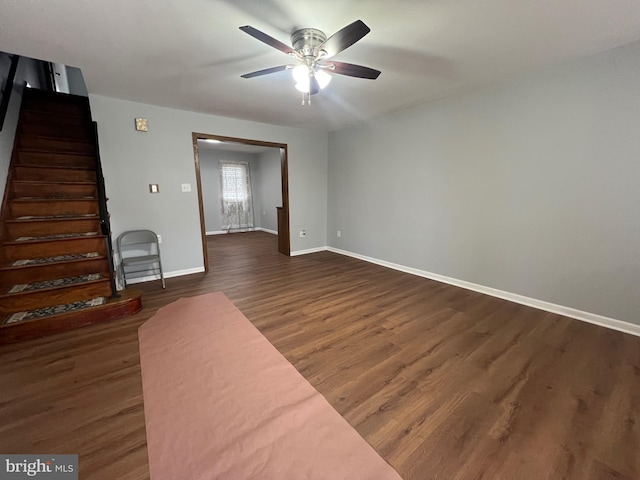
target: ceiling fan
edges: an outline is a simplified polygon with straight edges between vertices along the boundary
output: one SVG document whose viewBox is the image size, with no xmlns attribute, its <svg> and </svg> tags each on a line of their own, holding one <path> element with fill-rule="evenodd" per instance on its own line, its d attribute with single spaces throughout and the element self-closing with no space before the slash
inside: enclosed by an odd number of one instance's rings
<svg viewBox="0 0 640 480">
<path fill-rule="evenodd" d="M 360 19 L 343 28 L 328 38 L 322 31 L 312 28 L 306 28 L 294 31 L 291 36 L 291 47 L 251 26 L 238 27 L 243 31 L 266 44 L 279 50 L 295 58 L 296 64 L 283 65 L 256 71 L 242 75 L 242 78 L 250 78 L 279 72 L 285 70 L 291 70 L 298 90 L 303 92 L 303 104 L 306 97 L 309 102 L 311 95 L 315 95 L 330 82 L 331 76 L 328 72 L 364 79 L 375 79 L 380 75 L 380 71 L 364 66 L 330 60 L 334 56 L 354 44 L 370 32 L 370 28 Z"/>
</svg>

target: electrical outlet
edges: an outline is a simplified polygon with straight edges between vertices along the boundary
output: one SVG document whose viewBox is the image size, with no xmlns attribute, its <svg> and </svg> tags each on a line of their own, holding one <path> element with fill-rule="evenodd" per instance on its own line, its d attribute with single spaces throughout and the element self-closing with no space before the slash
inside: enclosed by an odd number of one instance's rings
<svg viewBox="0 0 640 480">
<path fill-rule="evenodd" d="M 306 230 L 301 230 L 299 233 L 299 235 L 302 239 L 302 237 L 306 237 Z"/>
<path fill-rule="evenodd" d="M 188 183 L 183 183 L 182 186 L 182 192 L 191 192 L 191 185 Z"/>
<path fill-rule="evenodd" d="M 159 234 L 157 234 L 158 242 L 160 245 L 162 242 L 162 236 Z"/>
<path fill-rule="evenodd" d="M 337 237 L 340 238 L 341 236 L 341 232 L 339 229 L 337 232 Z"/>
</svg>

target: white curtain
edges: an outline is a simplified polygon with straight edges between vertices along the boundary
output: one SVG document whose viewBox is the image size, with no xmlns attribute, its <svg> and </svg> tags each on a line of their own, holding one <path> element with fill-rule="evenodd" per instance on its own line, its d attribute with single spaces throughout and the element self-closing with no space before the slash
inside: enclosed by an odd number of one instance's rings
<svg viewBox="0 0 640 480">
<path fill-rule="evenodd" d="M 254 224 L 249 166 L 247 162 L 236 162 L 220 161 L 221 199 L 221 217 L 222 229 L 234 229 L 253 228 Z"/>
</svg>

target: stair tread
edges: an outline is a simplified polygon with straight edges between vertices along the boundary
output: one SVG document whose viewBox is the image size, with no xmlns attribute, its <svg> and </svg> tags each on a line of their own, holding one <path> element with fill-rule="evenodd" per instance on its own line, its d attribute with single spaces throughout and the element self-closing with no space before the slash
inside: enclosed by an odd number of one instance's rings
<svg viewBox="0 0 640 480">
<path fill-rule="evenodd" d="M 79 240 L 86 240 L 100 238 L 105 236 L 96 232 L 90 232 L 90 235 L 85 235 L 73 234 L 73 236 L 67 236 L 63 238 L 40 239 L 36 240 L 22 240 L 18 241 L 14 240 L 6 240 L 1 243 L 5 246 L 14 246 L 43 243 L 72 241 Z"/>
<path fill-rule="evenodd" d="M 97 169 L 93 166 L 72 166 L 49 164 L 30 164 L 26 165 L 22 164 L 16 164 L 15 167 L 23 169 L 25 168 L 44 169 L 67 170 L 85 170 L 94 171 Z"/>
<path fill-rule="evenodd" d="M 26 242 L 31 242 L 54 241 L 73 239 L 84 238 L 91 238 L 99 236 L 101 234 L 98 232 L 84 232 L 82 233 L 77 233 L 61 234 L 42 236 L 27 236 L 19 237 L 4 243 L 7 244 L 20 244 Z"/>
<path fill-rule="evenodd" d="M 61 152 L 56 151 L 52 152 L 47 152 L 49 155 L 54 156 L 60 157 L 65 156 L 70 156 L 79 157 L 90 158 L 95 159 L 95 155 L 87 153 L 71 152 L 65 153 L 67 152 Z"/>
<path fill-rule="evenodd" d="M 106 297 L 97 297 L 91 299 L 36 309 L 22 312 L 14 313 L 8 316 L 3 320 L 2 325 L 10 325 L 40 318 L 62 314 L 74 311 L 97 306 L 105 304 L 107 300 Z"/>
<path fill-rule="evenodd" d="M 99 272 L 90 274 L 40 281 L 29 284 L 18 284 L 10 286 L 6 291 L 5 294 L 10 295 L 31 292 L 46 289 L 54 289 L 64 287 L 89 283 L 106 279 Z"/>
<path fill-rule="evenodd" d="M 0 268 L 5 270 L 9 269 L 13 269 L 39 265 L 73 262 L 81 261 L 89 259 L 106 258 L 98 252 L 90 252 L 86 253 L 78 253 L 31 259 L 22 259 L 13 261 L 8 265 Z"/>
<path fill-rule="evenodd" d="M 31 202 L 56 200 L 57 201 L 66 201 L 89 200 L 96 200 L 96 196 L 47 196 L 43 197 L 27 196 L 23 196 L 21 197 L 17 197 L 12 200 L 14 202 Z"/>
<path fill-rule="evenodd" d="M 19 133 L 18 135 L 22 138 L 35 138 L 47 140 L 62 141 L 74 143 L 82 143 L 90 145 L 93 145 L 93 138 L 87 140 L 68 138 L 66 137 L 62 138 L 58 136 L 47 135 L 43 135 L 28 133 Z"/>
<path fill-rule="evenodd" d="M 18 184 L 31 185 L 35 186 L 37 185 L 41 186 L 46 185 L 94 185 L 97 183 L 94 181 L 58 181 L 36 180 L 13 180 L 12 184 Z"/>
<path fill-rule="evenodd" d="M 26 106 L 20 110 L 23 112 L 43 114 L 47 114 L 50 118 L 50 116 L 55 116 L 59 115 L 63 116 L 82 117 L 86 117 L 86 114 L 84 112 L 80 113 L 70 112 L 57 112 L 53 113 L 49 111 L 36 108 L 32 106 Z"/>
<path fill-rule="evenodd" d="M 99 214 L 69 214 L 47 215 L 42 215 L 34 216 L 36 215 L 21 216 L 11 219 L 6 220 L 6 223 L 21 223 L 36 222 L 59 221 L 72 221 L 76 220 L 99 219 Z"/>
</svg>

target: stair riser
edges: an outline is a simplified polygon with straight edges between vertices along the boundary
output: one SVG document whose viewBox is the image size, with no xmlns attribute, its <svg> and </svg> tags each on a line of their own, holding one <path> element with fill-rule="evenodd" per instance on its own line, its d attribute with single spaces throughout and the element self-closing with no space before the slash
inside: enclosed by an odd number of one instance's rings
<svg viewBox="0 0 640 480">
<path fill-rule="evenodd" d="M 142 307 L 141 296 L 139 292 L 131 295 L 110 301 L 105 305 L 98 306 L 54 316 L 7 325 L 0 325 L 0 344 L 7 344 L 34 339 L 98 323 L 126 317 L 137 313 Z"/>
<path fill-rule="evenodd" d="M 53 124 L 67 127 L 90 128 L 92 124 L 87 121 L 87 117 L 84 115 L 59 113 L 55 114 L 40 110 L 22 110 L 20 114 L 20 124 L 29 126 L 34 125 L 49 125 Z"/>
<path fill-rule="evenodd" d="M 23 181 L 37 181 L 60 182 L 96 182 L 96 172 L 93 170 L 78 170 L 71 168 L 52 168 L 29 166 L 14 166 L 14 180 Z"/>
<path fill-rule="evenodd" d="M 94 156 L 86 156 L 69 154 L 32 152 L 19 152 L 17 156 L 17 165 L 37 165 L 75 167 L 86 167 L 95 168 L 96 162 Z"/>
<path fill-rule="evenodd" d="M 37 183 L 33 184 L 13 183 L 12 188 L 13 197 L 97 197 L 97 189 L 95 185 L 49 184 Z"/>
<path fill-rule="evenodd" d="M 87 128 L 73 127 L 71 128 L 63 126 L 53 125 L 25 125 L 23 124 L 20 129 L 19 133 L 21 134 L 69 140 L 75 142 L 80 142 L 91 143 L 93 136 L 93 132 Z"/>
<path fill-rule="evenodd" d="M 48 215 L 95 214 L 99 213 L 97 202 L 89 200 L 74 200 L 64 201 L 50 200 L 48 201 L 33 201 L 25 202 L 15 201 L 11 202 L 11 211 L 14 218 L 29 215 Z"/>
<path fill-rule="evenodd" d="M 25 96 L 23 99 L 22 109 L 40 113 L 45 113 L 69 115 L 77 115 L 82 117 L 88 122 L 88 110 L 86 106 L 75 104 L 70 104 L 63 102 L 53 102 L 46 100 L 43 101 L 38 99 L 28 98 Z"/>
<path fill-rule="evenodd" d="M 100 232 L 100 222 L 98 218 L 91 218 L 93 219 L 48 221 L 37 221 L 11 222 L 7 223 L 7 228 L 10 238 L 15 238 L 27 236 L 39 236 L 71 233 Z"/>
<path fill-rule="evenodd" d="M 8 314 L 29 310 L 64 304 L 101 296 L 109 296 L 111 293 L 111 288 L 109 280 L 100 281 L 83 284 L 77 284 L 51 290 L 35 291 L 9 295 L 0 298 L 2 305 L 2 314 Z"/>
<path fill-rule="evenodd" d="M 109 274 L 109 263 L 107 259 L 103 257 L 94 258 L 62 263 L 56 263 L 16 267 L 6 270 L 0 271 L 0 289 L 6 289 L 14 285 L 19 284 L 32 283 L 46 280 L 50 280 L 73 277 L 95 273 L 100 273 L 106 278 Z"/>
<path fill-rule="evenodd" d="M 24 259 L 41 258 L 78 253 L 82 253 L 97 252 L 106 257 L 106 250 L 105 239 L 101 236 L 94 237 L 73 239 L 68 239 L 63 241 L 49 242 L 21 242 L 17 244 L 5 244 L 5 251 L 6 257 L 5 261 L 10 262 Z"/>
<path fill-rule="evenodd" d="M 95 147 L 93 143 L 75 142 L 60 139 L 23 135 L 19 135 L 18 140 L 18 149 L 21 150 L 37 151 L 55 153 L 68 153 L 90 155 L 95 155 Z"/>
</svg>

